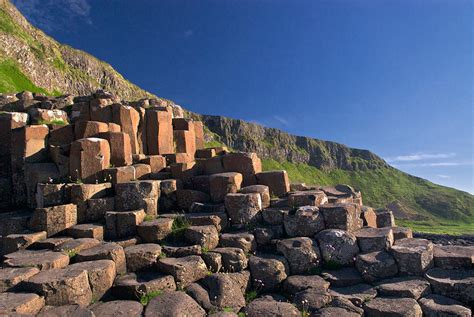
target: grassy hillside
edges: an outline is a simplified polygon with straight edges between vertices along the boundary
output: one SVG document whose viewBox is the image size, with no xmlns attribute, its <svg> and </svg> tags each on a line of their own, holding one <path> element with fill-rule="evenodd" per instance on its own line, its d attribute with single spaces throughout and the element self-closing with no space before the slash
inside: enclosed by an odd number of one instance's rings
<svg viewBox="0 0 474 317">
<path fill-rule="evenodd" d="M 469 194 L 453 189 L 434 184 L 426 180 L 412 176 L 390 167 L 371 170 L 364 170 L 350 171 L 338 169 L 326 172 L 309 165 L 286 162 L 281 163 L 271 159 L 263 159 L 263 170 L 284 169 L 288 171 L 291 181 L 317 185 L 331 185 L 343 183 L 350 184 L 362 191 L 364 204 L 379 208 L 390 204 L 395 208 L 399 224 L 407 225 L 418 231 L 442 233 L 452 233 L 456 234 L 469 233 L 474 233 L 474 197 Z"/>
</svg>

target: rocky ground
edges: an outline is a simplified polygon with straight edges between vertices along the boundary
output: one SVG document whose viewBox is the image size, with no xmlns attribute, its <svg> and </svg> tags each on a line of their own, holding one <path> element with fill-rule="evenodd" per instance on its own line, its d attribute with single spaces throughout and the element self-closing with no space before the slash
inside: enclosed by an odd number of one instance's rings
<svg viewBox="0 0 474 317">
<path fill-rule="evenodd" d="M 474 247 L 467 245 L 438 245 L 423 237 L 414 237 L 410 229 L 396 226 L 391 210 L 375 210 L 363 204 L 363 194 L 347 185 L 321 187 L 290 183 L 286 171 L 262 172 L 260 158 L 254 153 L 230 152 L 225 148 L 204 148 L 202 123 L 182 118 L 179 108 L 148 99 L 128 104 L 104 91 L 90 96 L 72 97 L 68 100 L 24 93 L 13 96 L 2 96 L 4 113 L 0 113 L 2 182 L 1 202 L 11 211 L 0 214 L 2 268 L 0 272 L 0 315 L 79 316 L 387 316 L 471 316 L 474 303 Z"/>
<path fill-rule="evenodd" d="M 470 246 L 474 246 L 474 235 L 455 235 L 441 234 L 437 234 L 419 233 L 415 232 L 413 237 L 425 239 L 432 241 L 434 244 L 445 245 L 449 245 Z"/>
</svg>

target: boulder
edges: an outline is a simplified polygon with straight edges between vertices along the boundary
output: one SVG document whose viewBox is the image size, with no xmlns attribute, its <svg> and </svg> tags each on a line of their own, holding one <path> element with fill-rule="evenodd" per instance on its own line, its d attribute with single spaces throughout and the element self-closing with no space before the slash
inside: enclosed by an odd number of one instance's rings
<svg viewBox="0 0 474 317">
<path fill-rule="evenodd" d="M 159 258 L 161 253 L 161 246 L 153 243 L 146 243 L 144 244 L 140 244 L 127 247 L 124 249 L 126 260 L 127 267 L 127 271 L 131 272 L 152 270 L 155 266 Z"/>
<path fill-rule="evenodd" d="M 64 316 L 73 317 L 95 317 L 91 310 L 85 308 L 78 305 L 72 304 L 74 305 L 65 305 L 54 307 L 56 306 L 45 306 L 36 317 L 60 317 Z"/>
<path fill-rule="evenodd" d="M 137 226 L 141 224 L 145 218 L 146 215 L 144 209 L 133 211 L 124 211 L 116 212 L 112 211 L 106 212 L 105 219 L 106 225 L 106 229 L 105 234 L 108 239 L 114 240 L 120 238 L 125 238 L 135 236 L 137 232 Z"/>
<path fill-rule="evenodd" d="M 125 254 L 123 248 L 119 245 L 115 243 L 105 243 L 82 251 L 81 251 L 76 255 L 75 260 L 77 262 L 91 261 L 100 260 L 111 260 L 115 263 L 116 271 L 118 274 L 126 272 L 126 261 Z"/>
<path fill-rule="evenodd" d="M 159 218 L 151 221 L 145 221 L 141 223 L 141 224 L 137 226 L 137 232 L 143 242 L 148 243 L 156 243 L 165 238 L 172 232 L 173 219 L 169 218 Z"/>
<path fill-rule="evenodd" d="M 473 267 L 474 261 L 474 246 L 465 246 L 443 245 L 435 245 L 433 249 L 433 253 L 434 261 L 435 266 L 445 269 L 459 269 L 464 268 L 468 269 Z"/>
<path fill-rule="evenodd" d="M 325 293 L 328 290 L 330 283 L 325 280 L 321 277 L 317 275 L 290 275 L 283 283 L 282 288 L 285 293 L 293 297 L 297 293 L 298 293 L 307 289 L 314 289 L 321 293 Z"/>
<path fill-rule="evenodd" d="M 394 227 L 396 226 L 394 217 L 392 211 L 387 209 L 379 209 L 375 211 L 376 215 L 377 226 L 378 228 L 387 227 Z"/>
<path fill-rule="evenodd" d="M 271 195 L 277 196 L 279 197 L 287 194 L 290 190 L 290 186 L 289 179 L 288 175 L 286 171 L 282 170 L 283 171 L 267 171 L 256 174 L 257 180 L 258 185 L 265 185 L 269 187 Z"/>
<path fill-rule="evenodd" d="M 210 201 L 210 196 L 206 193 L 200 191 L 187 189 L 179 189 L 176 191 L 178 207 L 184 210 L 189 210 L 193 203 L 206 203 Z"/>
<path fill-rule="evenodd" d="M 184 230 L 184 237 L 187 242 L 191 244 L 197 244 L 208 250 L 214 249 L 219 243 L 219 237 L 217 229 L 214 225 L 208 225 L 206 226 L 190 226 Z"/>
<path fill-rule="evenodd" d="M 206 316 L 206 313 L 202 307 L 200 307 L 198 303 L 188 295 L 186 293 L 177 291 L 169 291 L 162 294 L 152 299 L 146 307 L 144 317 L 154 317 L 177 316 L 185 316 L 202 317 Z"/>
<path fill-rule="evenodd" d="M 321 258 L 320 252 L 316 241 L 306 237 L 302 237 L 298 238 L 291 238 L 277 241 L 277 251 L 284 255 L 288 262 L 290 267 L 291 275 L 309 273 L 320 266 Z"/>
<path fill-rule="evenodd" d="M 44 296 L 46 304 L 56 306 L 72 304 L 76 304 L 82 307 L 89 305 L 92 299 L 92 292 L 89 284 L 87 271 L 83 270 L 78 270 L 67 268 L 65 269 L 52 269 L 38 273 L 27 281 L 23 282 L 24 289 Z"/>
<path fill-rule="evenodd" d="M 393 235 L 391 228 L 363 228 L 353 233 L 357 239 L 358 244 L 361 251 L 365 253 L 378 251 L 387 250 L 392 246 L 394 240 Z"/>
<path fill-rule="evenodd" d="M 368 253 L 358 255 L 355 263 L 357 268 L 361 274 L 363 279 L 368 282 L 373 282 L 382 279 L 395 276 L 398 272 L 397 264 L 395 260 L 388 252 L 384 251 L 378 251 L 374 252 Z"/>
<path fill-rule="evenodd" d="M 245 306 L 245 302 L 244 293 L 241 284 L 231 275 L 235 273 L 215 273 L 208 276 L 202 280 L 202 284 L 207 291 L 208 291 L 211 304 L 216 307 L 221 309 L 228 307 L 237 312 L 243 307 Z"/>
<path fill-rule="evenodd" d="M 5 254 L 14 252 L 16 251 L 25 249 L 37 242 L 46 239 L 47 234 L 44 230 L 39 232 L 28 233 L 12 234 L 1 238 L 2 242 L 2 248 L 1 253 Z"/>
<path fill-rule="evenodd" d="M 319 206 L 327 203 L 328 201 L 326 194 L 324 192 L 316 190 L 309 191 L 299 191 L 288 194 L 288 205 L 294 208 L 296 207 L 307 206 Z"/>
<path fill-rule="evenodd" d="M 172 116 L 171 112 L 165 111 L 159 108 L 151 108 L 146 110 L 146 129 L 147 143 L 148 154 L 152 155 L 165 154 L 169 154 L 174 152 L 173 137 Z"/>
<path fill-rule="evenodd" d="M 317 234 L 316 238 L 318 242 L 323 261 L 326 263 L 333 263 L 339 266 L 345 266 L 352 265 L 356 256 L 359 252 L 359 249 L 356 237 L 352 234 L 346 231 L 337 229 L 329 229 L 321 231 Z"/>
<path fill-rule="evenodd" d="M 220 271 L 222 267 L 222 258 L 221 254 L 213 252 L 206 252 L 201 255 L 201 256 L 205 263 L 209 271 L 216 273 Z"/>
<path fill-rule="evenodd" d="M 419 303 L 423 312 L 424 316 L 431 317 L 445 316 L 462 317 L 472 317 L 472 312 L 469 308 L 465 307 L 459 302 L 450 298 L 439 295 L 434 294 L 430 294 L 420 299 Z"/>
<path fill-rule="evenodd" d="M 102 170 L 110 167 L 110 147 L 107 140 L 98 138 L 86 138 L 75 141 L 71 144 L 69 166 L 69 174 L 73 180 L 80 180 L 86 183 L 96 183 L 100 178 L 100 174 Z"/>
<path fill-rule="evenodd" d="M 363 222 L 360 216 L 361 211 L 359 206 L 355 204 L 349 203 L 345 204 L 327 204 L 320 207 L 320 211 L 324 217 L 325 225 L 326 229 L 338 229 L 345 230 L 351 232 L 355 231 L 363 227 Z"/>
<path fill-rule="evenodd" d="M 229 153 L 222 156 L 222 161 L 223 167 L 225 172 L 237 172 L 243 174 L 243 186 L 256 185 L 256 179 L 255 174 L 262 172 L 262 166 L 260 158 L 258 157 L 256 153 L 250 153 L 236 152 L 234 153 Z"/>
<path fill-rule="evenodd" d="M 319 211 L 318 207 L 304 206 L 284 214 L 284 227 L 286 232 L 289 237 L 312 237 L 320 231 L 325 228 L 324 220 L 322 215 Z"/>
<path fill-rule="evenodd" d="M 338 269 L 330 270 L 326 270 L 321 273 L 321 275 L 326 281 L 330 282 L 331 286 L 336 287 L 346 287 L 353 286 L 364 282 L 361 275 L 357 269 L 353 267 L 344 267 Z"/>
<path fill-rule="evenodd" d="M 122 132 L 127 133 L 130 139 L 132 154 L 140 153 L 140 148 L 144 153 L 141 140 L 138 139 L 138 133 L 140 121 L 140 116 L 139 112 L 132 107 L 119 104 L 112 104 L 112 119 L 114 123 L 120 125 Z"/>
<path fill-rule="evenodd" d="M 225 198 L 225 204 L 228 215 L 232 224 L 247 224 L 256 221 L 259 214 L 262 208 L 262 204 L 260 195 L 255 193 L 243 194 L 236 193 L 234 194 L 227 194 Z"/>
<path fill-rule="evenodd" d="M 399 277 L 397 278 L 393 278 L 388 280 L 384 280 L 380 282 L 377 287 L 378 294 L 382 296 L 402 298 L 402 297 L 418 299 L 427 295 L 431 293 L 430 285 L 428 281 L 422 278 L 416 277 Z"/>
<path fill-rule="evenodd" d="M 46 231 L 48 237 L 52 236 L 65 230 L 77 224 L 77 208 L 75 204 L 71 204 L 57 206 L 44 208 L 39 208 L 35 210 L 31 222 L 31 227 L 39 231 Z"/>
<path fill-rule="evenodd" d="M 59 251 L 67 253 L 70 257 L 74 257 L 76 253 L 80 252 L 80 251 L 84 250 L 100 245 L 101 242 L 98 240 L 90 238 L 81 238 L 77 239 L 74 239 L 66 241 L 60 244 L 54 248 L 55 251 Z"/>
<path fill-rule="evenodd" d="M 377 291 L 373 286 L 366 284 L 358 284 L 345 287 L 335 287 L 330 289 L 329 291 L 333 298 L 338 299 L 349 300 L 354 306 L 361 307 L 363 303 L 373 300 L 377 295 Z"/>
<path fill-rule="evenodd" d="M 91 309 L 95 316 L 108 317 L 124 316 L 131 317 L 138 317 L 142 316 L 143 308 L 142 304 L 136 301 L 124 300 L 113 300 L 115 301 L 103 302 L 98 303 L 92 306 Z"/>
<path fill-rule="evenodd" d="M 242 174 L 233 172 L 224 173 L 214 174 L 209 177 L 210 195 L 212 201 L 216 203 L 223 202 L 225 197 L 228 193 L 237 193 L 240 189 L 242 183 L 243 177 L 242 179 Z"/>
<path fill-rule="evenodd" d="M 287 261 L 284 257 L 272 255 L 262 255 L 256 256 L 251 256 L 249 260 L 249 266 L 252 278 L 253 288 L 264 291 L 269 291 L 276 290 L 280 283 L 284 281 L 289 274 L 289 266 Z"/>
<path fill-rule="evenodd" d="M 0 269 L 0 293 L 2 293 L 10 290 L 20 283 L 27 280 L 33 276 L 40 272 L 38 268 L 33 267 L 29 267 L 11 268 L 8 267 Z"/>
<path fill-rule="evenodd" d="M 398 264 L 400 273 L 407 275 L 420 275 L 428 269 L 433 266 L 433 245 L 430 241 L 423 239 L 406 238 L 406 239 L 397 240 L 391 248 L 391 252 Z"/>
<path fill-rule="evenodd" d="M 258 299 L 253 301 L 245 308 L 246 316 L 251 317 L 269 316 L 282 317 L 297 317 L 302 315 L 295 306 L 289 303 L 272 300 Z"/>
<path fill-rule="evenodd" d="M 28 293 L 13 293 L 8 292 L 0 294 L 0 312 L 6 316 L 15 316 L 34 315 L 38 313 L 44 306 L 45 302 L 44 298 L 36 294 Z"/>
<path fill-rule="evenodd" d="M 193 255 L 180 258 L 163 258 L 158 261 L 157 266 L 158 270 L 164 273 L 172 275 L 175 279 L 177 287 L 182 287 L 184 288 L 194 282 L 206 276 L 207 274 L 207 268 L 204 262 L 201 257 Z"/>
<path fill-rule="evenodd" d="M 116 184 L 115 189 L 116 193 L 115 200 L 115 206 L 116 210 L 132 211 L 134 210 L 143 209 L 147 215 L 156 216 L 158 212 L 158 199 L 160 195 L 160 182 L 152 180 L 143 180 L 141 181 L 135 181 L 126 183 Z"/>
<path fill-rule="evenodd" d="M 296 293 L 293 299 L 293 302 L 299 310 L 306 311 L 312 313 L 316 312 L 320 309 L 326 306 L 330 303 L 332 296 L 327 292 L 322 292 L 319 290 L 310 288 L 297 293 Z"/>
<path fill-rule="evenodd" d="M 40 250 L 36 251 L 22 250 L 16 252 L 5 255 L 4 266 L 9 267 L 34 267 L 40 270 L 47 270 L 57 268 L 62 268 L 66 267 L 69 263 L 69 259 L 68 255 L 60 252 L 56 252 Z"/>
<path fill-rule="evenodd" d="M 104 228 L 102 225 L 90 224 L 80 224 L 72 227 L 67 230 L 68 234 L 74 238 L 78 239 L 79 238 L 92 238 L 98 240 L 103 240 L 104 234 Z"/>
<path fill-rule="evenodd" d="M 117 277 L 112 290 L 112 293 L 116 298 L 123 299 L 139 300 L 140 299 L 148 294 L 159 293 L 160 291 L 169 290 L 173 291 L 176 290 L 176 285 L 173 276 L 169 275 L 165 275 L 155 272 L 139 272 L 135 273 L 128 273 Z"/>
<path fill-rule="evenodd" d="M 430 282 L 433 293 L 456 299 L 468 305 L 474 305 L 474 269 L 468 269 L 446 270 L 438 268 L 433 268 L 425 273 L 426 279 Z"/>
<path fill-rule="evenodd" d="M 364 308 L 365 316 L 370 317 L 388 316 L 399 317 L 422 317 L 422 312 L 421 308 L 415 300 L 411 298 L 375 298 L 375 299 L 368 301 L 364 304 Z"/>
<path fill-rule="evenodd" d="M 248 264 L 248 260 L 245 253 L 242 249 L 238 248 L 228 247 L 219 247 L 221 248 L 216 248 L 212 251 L 219 254 L 221 254 L 222 266 L 224 272 L 238 272 L 244 270 Z"/>
<path fill-rule="evenodd" d="M 108 141 L 110 148 L 110 164 L 117 167 L 132 165 L 132 151 L 131 142 L 129 134 L 121 132 L 107 132 L 99 134 L 99 137 Z"/>
<path fill-rule="evenodd" d="M 251 185 L 240 189 L 239 193 L 245 194 L 250 193 L 257 193 L 261 196 L 262 206 L 263 209 L 270 207 L 270 202 L 271 198 L 270 194 L 269 187 L 264 185 Z"/>
<path fill-rule="evenodd" d="M 220 239 L 220 243 L 219 241 L 221 247 L 227 247 L 238 248 L 242 249 L 246 253 L 254 253 L 257 248 L 254 235 L 250 233 L 227 233 L 221 234 Z"/>
<path fill-rule="evenodd" d="M 116 276 L 116 272 L 115 263 L 111 260 L 99 260 L 95 261 L 89 261 L 77 263 L 68 266 L 68 270 L 72 270 L 80 272 L 85 271 L 87 272 L 89 283 L 92 293 L 92 301 L 97 301 L 103 297 L 112 286 L 114 282 Z"/>
</svg>

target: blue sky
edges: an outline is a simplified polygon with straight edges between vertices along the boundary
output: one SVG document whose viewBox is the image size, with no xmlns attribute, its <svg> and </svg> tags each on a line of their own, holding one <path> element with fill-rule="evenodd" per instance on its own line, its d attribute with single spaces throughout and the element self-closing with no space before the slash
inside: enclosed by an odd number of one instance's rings
<svg viewBox="0 0 474 317">
<path fill-rule="evenodd" d="M 216 114 L 253 121 L 300 135 L 335 141 L 354 147 L 371 150 L 402 170 L 435 182 L 474 193 L 473 167 L 474 131 L 473 95 L 474 73 L 474 6 L 472 1 L 444 0 L 371 1 L 261 0 L 188 0 L 14 0 L 15 5 L 35 24 L 59 41 L 84 50 L 110 63 L 127 78 L 143 88 L 200 113 Z"/>
</svg>

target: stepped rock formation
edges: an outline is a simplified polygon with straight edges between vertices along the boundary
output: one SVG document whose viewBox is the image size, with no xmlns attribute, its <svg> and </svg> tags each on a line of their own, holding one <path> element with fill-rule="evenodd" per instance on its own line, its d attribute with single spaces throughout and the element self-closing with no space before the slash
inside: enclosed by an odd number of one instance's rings
<svg viewBox="0 0 474 317">
<path fill-rule="evenodd" d="M 182 118 L 182 109 L 157 99 L 143 99 L 133 102 L 124 101 L 105 91 L 98 91 L 91 95 L 71 97 L 67 100 L 25 92 L 2 97 L 5 112 L 0 113 L 2 190 L 0 201 L 12 211 L 0 214 L 2 267 L 0 271 L 0 315 L 74 316 L 80 315 L 173 316 L 441 316 L 471 316 L 474 303 L 474 246 L 436 245 L 425 239 L 414 238 L 410 229 L 396 226 L 391 210 L 376 210 L 363 204 L 363 193 L 347 185 L 313 186 L 290 182 L 286 170 L 262 171 L 261 160 L 256 153 L 230 151 L 225 147 L 204 147 L 203 124 L 199 121 Z"/>
<path fill-rule="evenodd" d="M 263 169 L 287 168 L 291 179 L 302 181 L 330 185 L 342 182 L 351 184 L 365 193 L 365 200 L 376 207 L 388 207 L 393 210 L 397 217 L 409 219 L 433 226 L 448 223 L 450 229 L 453 223 L 460 224 L 465 228 L 467 224 L 474 224 L 474 198 L 470 194 L 433 184 L 425 180 L 411 176 L 387 165 L 381 158 L 366 150 L 352 149 L 340 144 L 309 138 L 293 136 L 279 130 L 267 128 L 251 123 L 217 116 L 204 116 L 188 113 L 188 115 L 204 123 L 204 138 L 211 143 L 225 145 L 235 150 L 255 152 L 263 159 Z M 109 65 L 84 52 L 59 43 L 30 24 L 8 0 L 0 0 L 0 92 L 13 93 L 24 90 L 45 93 L 81 95 L 93 93 L 96 89 L 104 89 L 124 99 L 155 98 L 163 104 L 173 105 L 171 101 L 156 97 L 130 83 Z M 132 151 L 136 151 L 139 142 L 132 141 Z M 70 103 L 70 97 L 65 96 L 64 103 Z M 147 132 L 140 130 L 140 136 Z"/>
</svg>

